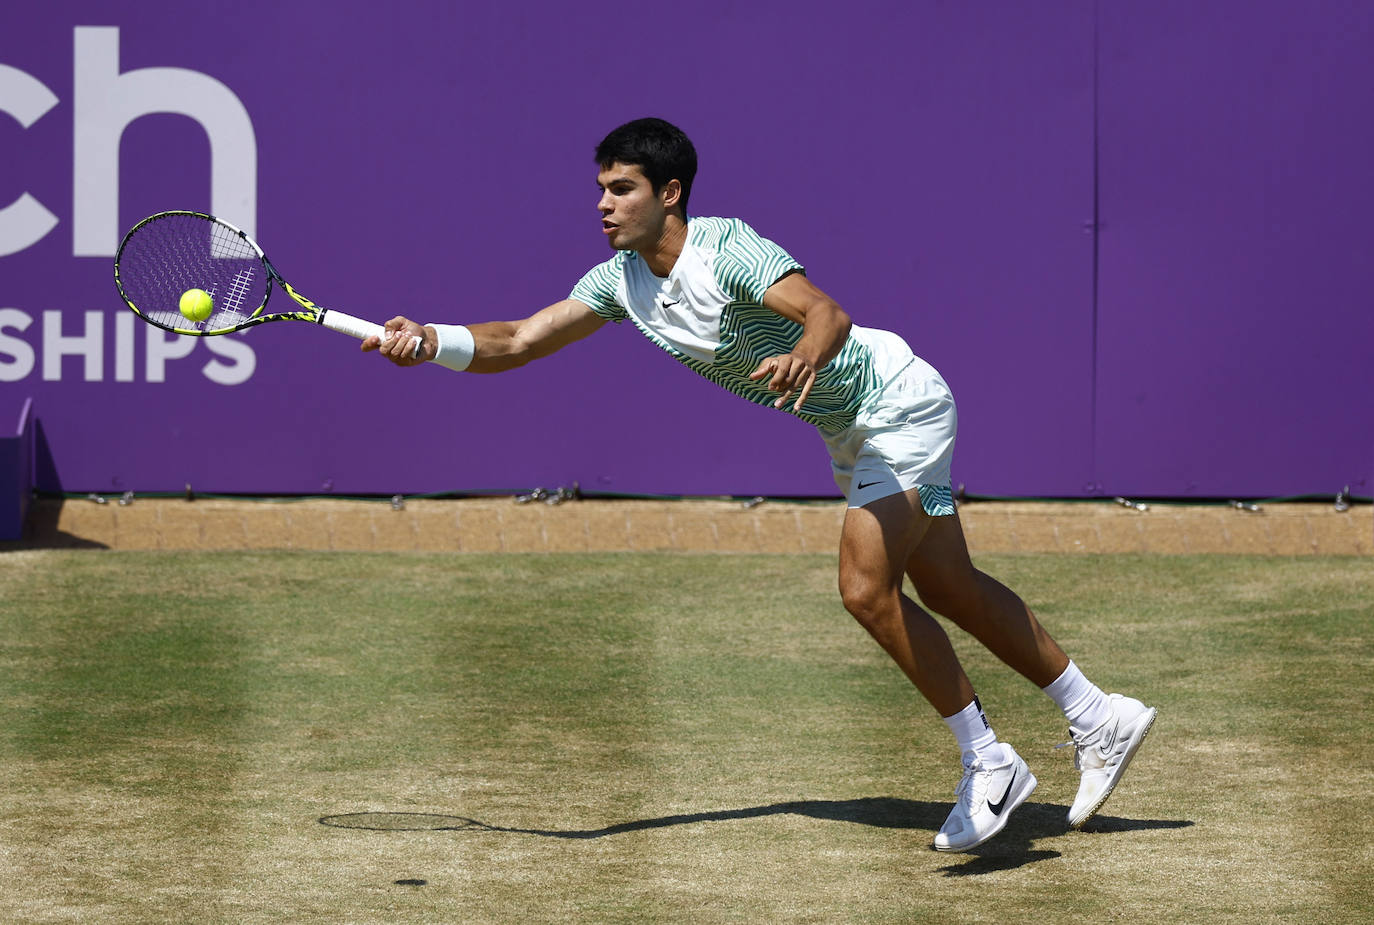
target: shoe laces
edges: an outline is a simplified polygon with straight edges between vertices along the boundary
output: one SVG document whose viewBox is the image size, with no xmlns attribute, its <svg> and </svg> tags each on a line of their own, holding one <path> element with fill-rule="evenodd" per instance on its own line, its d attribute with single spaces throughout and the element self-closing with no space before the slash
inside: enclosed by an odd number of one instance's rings
<svg viewBox="0 0 1374 925">
<path fill-rule="evenodd" d="M 1117 718 L 1113 715 L 1093 730 L 1082 732 L 1076 731 L 1070 726 L 1070 740 L 1056 745 L 1056 750 L 1071 746 L 1075 747 L 1074 762 L 1075 770 L 1084 770 L 1084 755 L 1096 752 L 1099 757 L 1104 759 L 1108 756 L 1100 747 L 1103 731 Z"/>
<path fill-rule="evenodd" d="M 1075 746 L 1074 765 L 1076 770 L 1081 770 L 1081 762 L 1082 746 L 1079 744 L 1077 735 L 1073 733 L 1071 728 L 1071 740 L 1059 743 L 1053 747 L 1057 750 L 1071 746 Z"/>
<path fill-rule="evenodd" d="M 980 760 L 976 759 L 970 764 L 965 766 L 963 774 L 955 790 L 956 800 L 960 802 L 967 800 L 971 811 L 975 801 L 986 789 L 986 783 L 990 778 L 990 769 L 986 768 Z M 984 782 L 982 788 L 975 789 L 975 780 L 981 777 Z"/>
</svg>

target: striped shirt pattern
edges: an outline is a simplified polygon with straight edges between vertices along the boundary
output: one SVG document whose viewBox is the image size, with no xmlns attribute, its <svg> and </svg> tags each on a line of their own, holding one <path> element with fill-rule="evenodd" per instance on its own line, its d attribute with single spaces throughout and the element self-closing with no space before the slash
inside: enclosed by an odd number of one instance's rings
<svg viewBox="0 0 1374 925">
<path fill-rule="evenodd" d="M 802 326 L 762 306 L 764 292 L 782 277 L 804 269 L 789 254 L 738 219 L 694 218 L 689 221 L 688 241 L 668 278 L 655 277 L 634 251 L 621 251 L 586 274 L 569 295 L 604 318 L 617 322 L 628 319 L 650 340 L 693 371 L 728 390 L 759 405 L 771 406 L 778 396 L 767 388 L 767 378 L 757 383 L 747 378 L 764 359 L 792 351 L 802 334 Z M 786 410 L 830 434 L 851 426 L 863 401 L 880 387 L 869 348 L 852 336 L 838 355 L 821 370 L 801 412 L 793 412 L 790 399 Z"/>
</svg>

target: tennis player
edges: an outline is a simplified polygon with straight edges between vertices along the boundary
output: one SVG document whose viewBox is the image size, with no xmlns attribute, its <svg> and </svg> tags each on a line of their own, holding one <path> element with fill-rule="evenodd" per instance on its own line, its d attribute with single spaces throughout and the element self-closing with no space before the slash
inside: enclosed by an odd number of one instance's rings
<svg viewBox="0 0 1374 925">
<path fill-rule="evenodd" d="M 602 232 L 615 254 L 583 276 L 567 297 L 522 320 L 463 325 L 425 324 L 394 317 L 385 328 L 423 338 L 419 356 L 409 354 L 410 336 L 362 344 L 402 367 L 431 361 L 456 370 L 490 374 L 522 366 L 590 335 L 608 322 L 629 321 L 669 356 L 742 398 L 789 413 L 816 427 L 829 450 L 835 481 L 848 500 L 840 541 L 839 585 L 843 603 L 944 719 L 956 739 L 963 765 L 954 807 L 933 841 L 939 851 L 968 851 L 998 834 L 1038 781 L 1012 746 L 998 740 L 936 614 L 944 616 L 1045 692 L 1067 717 L 1082 781 L 1068 814 L 1068 826 L 1081 827 L 1106 801 L 1155 720 L 1156 710 L 1128 697 L 1102 692 L 1063 652 L 1017 595 L 972 565 L 952 497 L 950 471 L 956 428 L 955 404 L 943 378 L 896 334 L 854 324 L 837 303 L 814 285 L 790 254 L 737 219 L 694 217 L 687 209 L 698 158 L 685 133 L 660 119 L 639 119 L 613 130 L 596 149 Z M 922 605 L 902 593 L 904 575 L 910 577 Z"/>
</svg>

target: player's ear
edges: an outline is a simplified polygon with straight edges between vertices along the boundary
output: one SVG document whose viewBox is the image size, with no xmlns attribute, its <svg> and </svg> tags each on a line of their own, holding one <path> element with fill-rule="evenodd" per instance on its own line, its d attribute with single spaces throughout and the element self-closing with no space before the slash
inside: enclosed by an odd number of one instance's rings
<svg viewBox="0 0 1374 925">
<path fill-rule="evenodd" d="M 676 179 L 672 179 L 665 183 L 659 193 L 661 201 L 665 210 L 668 210 L 677 205 L 681 197 L 682 189 L 680 181 Z"/>
</svg>

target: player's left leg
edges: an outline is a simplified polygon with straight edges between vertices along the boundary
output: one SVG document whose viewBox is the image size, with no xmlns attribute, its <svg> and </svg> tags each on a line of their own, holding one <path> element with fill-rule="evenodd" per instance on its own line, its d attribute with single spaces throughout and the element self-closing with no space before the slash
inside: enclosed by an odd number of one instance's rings
<svg viewBox="0 0 1374 925">
<path fill-rule="evenodd" d="M 1066 670 L 1069 658 L 1044 629 L 1023 600 L 1007 587 L 974 567 L 970 559 L 958 512 L 932 520 L 931 526 L 908 561 L 906 570 L 923 604 L 972 635 L 1008 665 L 1040 687 L 1047 687 Z"/>
<path fill-rule="evenodd" d="M 1070 827 L 1079 827 L 1092 816 L 1110 796 L 1155 720 L 1156 710 L 1134 699 L 1117 694 L 1108 695 L 1086 678 L 1042 626 L 1019 596 L 972 565 L 957 514 L 935 519 L 908 562 L 907 571 L 923 603 L 971 634 L 1004 662 L 1041 688 L 1064 711 L 1076 749 L 1075 764 L 1082 773 L 1079 790 L 1067 816 Z"/>
</svg>

